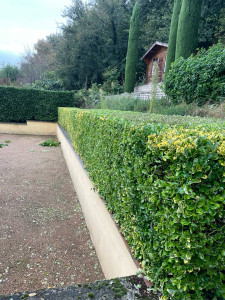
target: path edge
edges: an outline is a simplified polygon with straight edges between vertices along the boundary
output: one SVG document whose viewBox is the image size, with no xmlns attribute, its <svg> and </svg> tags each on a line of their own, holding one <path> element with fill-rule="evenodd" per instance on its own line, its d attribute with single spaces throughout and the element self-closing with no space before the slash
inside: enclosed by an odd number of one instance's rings
<svg viewBox="0 0 225 300">
<path fill-rule="evenodd" d="M 115 223 L 98 193 L 94 190 L 94 186 L 89 178 L 87 173 L 81 160 L 73 148 L 72 144 L 66 131 L 59 125 L 57 125 L 57 136 L 61 144 L 61 148 L 76 192 L 81 205 L 87 226 L 101 266 L 106 279 L 135 275 L 138 269 Z"/>
</svg>

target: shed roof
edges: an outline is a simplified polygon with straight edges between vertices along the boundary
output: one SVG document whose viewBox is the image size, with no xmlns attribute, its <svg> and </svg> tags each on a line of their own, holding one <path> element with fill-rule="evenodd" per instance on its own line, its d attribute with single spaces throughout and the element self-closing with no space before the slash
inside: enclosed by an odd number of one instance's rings
<svg viewBox="0 0 225 300">
<path fill-rule="evenodd" d="M 142 57 L 141 59 L 143 60 L 154 48 L 156 48 L 160 46 L 168 48 L 168 44 L 166 43 L 161 42 L 157 41 L 147 50 L 147 51 Z"/>
</svg>

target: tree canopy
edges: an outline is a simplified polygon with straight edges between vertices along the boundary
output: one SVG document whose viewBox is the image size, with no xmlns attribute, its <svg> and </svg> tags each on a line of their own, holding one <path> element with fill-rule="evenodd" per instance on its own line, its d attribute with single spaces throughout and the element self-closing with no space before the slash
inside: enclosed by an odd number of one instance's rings
<svg viewBox="0 0 225 300">
<path fill-rule="evenodd" d="M 117 81 L 122 84 L 124 82 L 125 66 L 129 32 L 130 20 L 135 2 L 135 0 L 93 0 L 84 3 L 80 0 L 73 0 L 71 5 L 64 9 L 65 24 L 61 26 L 61 32 L 50 36 L 43 40 L 39 40 L 32 51 L 27 51 L 22 60 L 21 67 L 23 82 L 27 82 L 32 83 L 43 78 L 45 73 L 49 71 L 54 71 L 58 79 L 62 80 L 64 89 L 75 90 L 91 86 L 93 83 L 102 84 L 104 80 L 103 74 L 107 71 L 112 70 L 117 70 Z M 168 42 L 174 0 L 142 0 L 140 3 L 140 31 L 139 38 L 138 57 L 140 58 L 155 41 Z M 198 36 L 198 42 L 197 47 L 203 47 L 207 48 L 219 40 L 224 40 L 224 13 L 225 5 L 224 0 L 203 0 Z M 145 65 L 139 58 L 138 62 L 136 76 L 136 81 L 140 80 L 144 77 L 145 71 Z"/>
</svg>

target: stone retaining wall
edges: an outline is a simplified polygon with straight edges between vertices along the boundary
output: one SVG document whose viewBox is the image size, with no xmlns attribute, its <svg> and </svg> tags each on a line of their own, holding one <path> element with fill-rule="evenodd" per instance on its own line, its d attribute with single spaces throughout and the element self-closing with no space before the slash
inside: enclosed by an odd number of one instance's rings
<svg viewBox="0 0 225 300">
<path fill-rule="evenodd" d="M 25 123 L 0 123 L 0 133 L 11 134 L 23 134 L 42 135 L 56 135 L 57 127 L 57 123 L 55 122 L 51 122 L 33 121 L 28 121 Z"/>
<path fill-rule="evenodd" d="M 135 87 L 133 95 L 141 99 L 146 100 L 151 98 L 152 96 L 152 90 L 153 88 L 152 83 L 149 83 L 144 85 Z M 166 97 L 166 96 L 161 87 L 161 83 L 160 85 L 159 83 L 157 87 L 156 98 L 159 98 Z"/>
<path fill-rule="evenodd" d="M 105 96 L 106 97 L 113 98 L 130 97 L 138 98 L 143 100 L 147 100 L 152 98 L 152 84 L 150 83 L 144 85 L 135 87 L 134 92 L 132 93 L 122 93 L 124 94 Z M 158 98 L 166 97 L 166 96 L 162 89 L 162 85 L 160 84 L 159 83 L 157 87 L 156 98 L 160 99 Z"/>
</svg>

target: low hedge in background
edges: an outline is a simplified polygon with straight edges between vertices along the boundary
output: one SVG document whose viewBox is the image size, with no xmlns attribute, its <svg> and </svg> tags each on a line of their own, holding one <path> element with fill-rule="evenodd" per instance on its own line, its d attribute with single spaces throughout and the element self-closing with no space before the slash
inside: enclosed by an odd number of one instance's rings
<svg viewBox="0 0 225 300">
<path fill-rule="evenodd" d="M 174 117 L 127 112 L 100 110 L 82 110 L 70 108 L 59 108 L 59 123 L 69 133 L 74 147 L 81 157 L 91 178 L 100 194 L 106 201 L 108 207 L 130 246 L 135 257 L 139 259 L 147 277 L 153 281 L 156 289 L 161 290 L 163 294 L 162 299 L 213 299 L 209 296 L 213 294 L 219 297 L 225 296 L 224 284 L 225 280 L 225 209 L 225 138 L 224 121 L 214 123 L 210 119 Z"/>
<path fill-rule="evenodd" d="M 9 87 L 4 87 L 0 86 L 0 122 L 24 122 L 27 120 L 52 121 L 56 121 L 58 113 L 58 107 L 63 106 L 67 107 L 75 106 L 74 94 L 71 92 L 58 92 L 28 89 Z"/>
</svg>

